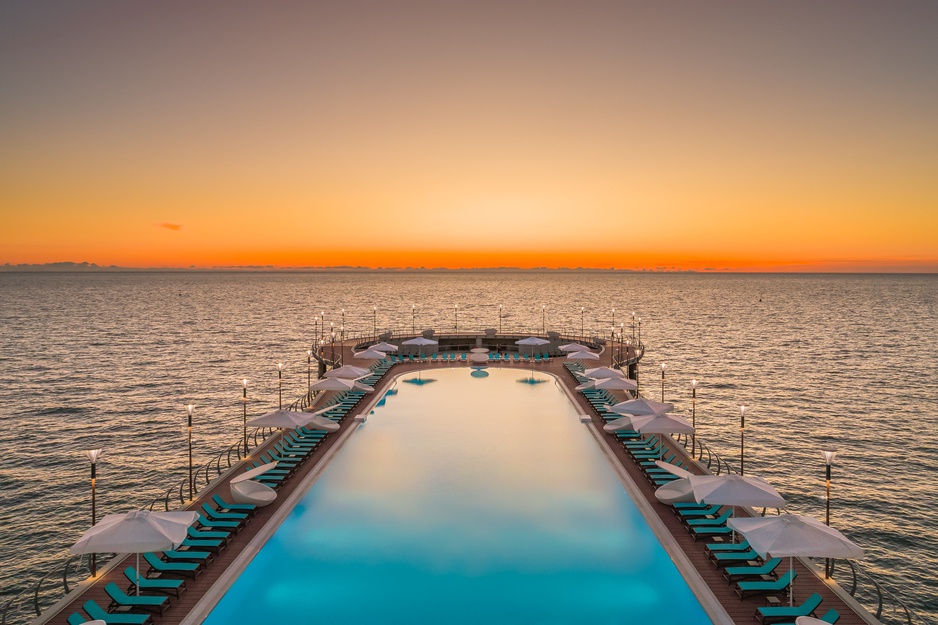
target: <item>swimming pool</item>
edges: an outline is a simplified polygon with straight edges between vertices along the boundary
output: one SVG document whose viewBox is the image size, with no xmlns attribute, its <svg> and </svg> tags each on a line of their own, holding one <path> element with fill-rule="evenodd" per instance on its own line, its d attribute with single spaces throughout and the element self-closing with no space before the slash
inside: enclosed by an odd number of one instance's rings
<svg viewBox="0 0 938 625">
<path fill-rule="evenodd" d="M 404 375 L 339 453 L 204 621 L 211 625 L 238 623 L 524 623 L 591 624 L 641 622 L 693 624 L 711 622 L 641 515 L 556 381 L 545 374 L 533 374 L 545 384 L 520 384 L 526 373 L 510 369 L 488 369 L 483 377 L 463 367 L 429 371 Z"/>
</svg>

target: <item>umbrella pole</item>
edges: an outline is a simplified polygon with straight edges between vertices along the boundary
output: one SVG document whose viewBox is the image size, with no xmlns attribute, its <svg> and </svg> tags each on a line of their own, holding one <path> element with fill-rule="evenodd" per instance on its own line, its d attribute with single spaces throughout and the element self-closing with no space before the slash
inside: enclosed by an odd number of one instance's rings
<svg viewBox="0 0 938 625">
<path fill-rule="evenodd" d="M 139 551 L 136 554 L 136 565 L 135 569 L 136 577 L 136 595 L 139 596 L 140 592 L 140 587 L 139 583 L 140 579 Z"/>
<path fill-rule="evenodd" d="M 794 580 L 792 576 L 793 564 L 793 560 L 792 556 L 789 556 L 789 568 L 790 580 L 789 589 L 790 607 L 792 607 L 793 603 Z"/>
</svg>

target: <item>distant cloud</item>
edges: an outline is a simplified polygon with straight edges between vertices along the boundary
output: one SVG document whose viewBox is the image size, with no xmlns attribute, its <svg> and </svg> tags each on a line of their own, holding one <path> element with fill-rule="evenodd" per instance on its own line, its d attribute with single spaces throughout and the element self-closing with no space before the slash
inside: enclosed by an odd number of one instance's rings
<svg viewBox="0 0 938 625">
<path fill-rule="evenodd" d="M 159 227 L 167 229 L 174 231 L 178 231 L 182 229 L 182 225 L 178 224 L 168 223 L 160 223 Z"/>
</svg>

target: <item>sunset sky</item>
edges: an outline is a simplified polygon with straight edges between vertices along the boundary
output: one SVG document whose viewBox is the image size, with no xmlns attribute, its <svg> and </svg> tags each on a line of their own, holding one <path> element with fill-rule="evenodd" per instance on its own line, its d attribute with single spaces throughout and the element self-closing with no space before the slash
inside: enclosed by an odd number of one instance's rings
<svg viewBox="0 0 938 625">
<path fill-rule="evenodd" d="M 29 0 L 0 3 L 0 265 L 69 261 L 133 267 L 304 266 L 593 267 L 776 271 L 938 271 L 938 1 L 915 1 L 529 1 L 153 2 Z"/>
</svg>

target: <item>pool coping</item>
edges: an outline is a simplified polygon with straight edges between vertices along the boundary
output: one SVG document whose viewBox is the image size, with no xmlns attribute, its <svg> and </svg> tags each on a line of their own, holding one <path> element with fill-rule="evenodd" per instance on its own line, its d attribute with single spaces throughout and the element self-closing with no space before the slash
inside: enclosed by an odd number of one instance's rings
<svg viewBox="0 0 938 625">
<path fill-rule="evenodd" d="M 346 429 L 332 447 L 318 461 L 264 526 L 241 551 L 232 563 L 181 621 L 181 625 L 199 625 L 206 619 L 261 549 L 279 528 L 355 432 L 359 430 L 377 404 L 402 376 L 413 374 L 416 369 L 409 369 L 395 374 L 382 382 L 380 389 L 351 419 L 355 425 Z M 674 539 L 617 460 L 605 439 L 601 436 L 593 423 L 581 419 L 619 480 L 697 600 L 714 625 L 733 625 L 733 621 Z M 559 374 L 540 369 L 529 369 L 551 377 L 564 394 L 575 414 L 581 416 L 578 402 Z M 423 370 L 449 367 L 428 367 Z"/>
<path fill-rule="evenodd" d="M 728 614 L 719 600 L 713 593 L 668 529 L 662 522 L 614 454 L 605 437 L 600 433 L 591 419 L 585 420 L 579 419 L 587 428 L 605 458 L 659 542 L 707 615 L 714 625 L 734 625 L 735 621 Z M 551 372 L 540 371 L 555 378 L 568 399 L 579 414 L 579 405 L 569 388 L 558 375 Z"/>
<path fill-rule="evenodd" d="M 377 393 L 360 409 L 356 409 L 354 415 L 348 415 L 352 425 L 343 431 L 334 445 L 321 457 L 278 509 L 231 563 L 224 572 L 203 595 L 181 621 L 179 625 L 199 625 L 205 620 L 261 549 L 279 528 L 296 506 L 322 474 L 348 440 L 362 425 L 361 415 L 368 415 L 385 394 L 385 390 L 399 377 L 410 372 L 401 372 L 386 380 L 381 387 L 383 392 Z"/>
</svg>

